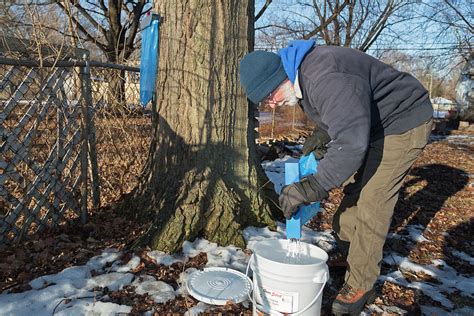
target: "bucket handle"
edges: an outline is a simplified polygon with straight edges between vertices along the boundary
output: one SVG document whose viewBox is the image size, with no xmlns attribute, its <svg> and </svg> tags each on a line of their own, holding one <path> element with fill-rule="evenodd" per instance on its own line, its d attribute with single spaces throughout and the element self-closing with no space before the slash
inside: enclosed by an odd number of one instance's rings
<svg viewBox="0 0 474 316">
<path fill-rule="evenodd" d="M 302 313 L 309 309 L 319 298 L 320 297 L 327 282 L 329 278 L 328 275 L 328 271 L 325 271 L 324 276 L 324 281 L 322 287 L 310 303 L 305 307 L 301 310 L 294 313 L 285 313 L 285 314 L 277 312 L 276 315 L 297 315 Z M 248 262 L 245 275 L 248 277 L 248 274 L 250 267 L 251 262 L 254 258 L 254 254 L 253 253 Z M 263 306 L 255 302 L 250 295 L 250 292 L 247 293 L 248 298 L 255 306 L 259 306 L 263 309 L 265 309 Z M 270 313 L 270 311 L 265 311 L 266 313 Z M 254 286 L 257 282 L 253 282 Z M 251 292 L 254 292 L 253 288 Z M 272 313 L 275 315 L 275 312 Z"/>
</svg>

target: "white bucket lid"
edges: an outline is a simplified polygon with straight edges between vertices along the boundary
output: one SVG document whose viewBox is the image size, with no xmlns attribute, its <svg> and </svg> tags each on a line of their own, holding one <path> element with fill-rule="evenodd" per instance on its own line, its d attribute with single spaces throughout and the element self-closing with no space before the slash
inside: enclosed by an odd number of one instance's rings
<svg viewBox="0 0 474 316">
<path fill-rule="evenodd" d="M 246 300 L 252 288 L 252 281 L 244 274 L 238 271 L 232 269 L 220 267 L 209 267 L 202 270 L 198 270 L 191 273 L 187 282 L 187 289 L 190 295 L 202 302 L 214 305 L 225 305 L 230 301 L 236 304 Z"/>
</svg>

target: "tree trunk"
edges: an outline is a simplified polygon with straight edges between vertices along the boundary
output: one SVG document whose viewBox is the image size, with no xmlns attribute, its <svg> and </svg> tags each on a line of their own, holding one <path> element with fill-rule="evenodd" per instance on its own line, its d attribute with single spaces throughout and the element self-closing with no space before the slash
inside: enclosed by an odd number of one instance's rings
<svg viewBox="0 0 474 316">
<path fill-rule="evenodd" d="M 118 70 L 112 69 L 114 70 L 109 70 L 104 73 L 110 76 L 109 79 L 107 92 L 108 94 L 108 104 L 112 111 L 117 112 L 122 112 L 129 110 L 127 107 L 125 94 L 126 92 L 126 85 L 125 70 Z"/>
<path fill-rule="evenodd" d="M 160 28 L 160 51 L 157 87 L 157 108 L 154 113 L 154 131 L 150 152 L 141 182 L 131 195 L 126 205 L 139 212 L 137 217 L 152 223 L 142 240 L 156 249 L 171 252 L 179 250 L 183 242 L 200 236 L 223 245 L 245 246 L 242 229 L 250 225 L 275 227 L 274 217 L 278 214 L 274 203 L 276 195 L 260 165 L 255 146 L 253 110 L 248 104 L 238 79 L 239 60 L 253 47 L 253 32 L 254 0 L 224 0 L 220 1 L 204 0 L 185 1 L 181 0 L 155 1 L 155 7 L 163 18 Z"/>
<path fill-rule="evenodd" d="M 107 104 L 111 111 L 119 113 L 123 113 L 127 109 L 125 92 L 126 94 L 126 84 L 125 71 L 121 70 L 110 69 L 103 71 L 104 79 L 108 80 L 107 92 Z M 122 58 L 122 51 L 115 51 L 111 45 L 108 49 L 106 54 L 107 62 L 118 64 L 126 64 L 126 58 Z"/>
</svg>

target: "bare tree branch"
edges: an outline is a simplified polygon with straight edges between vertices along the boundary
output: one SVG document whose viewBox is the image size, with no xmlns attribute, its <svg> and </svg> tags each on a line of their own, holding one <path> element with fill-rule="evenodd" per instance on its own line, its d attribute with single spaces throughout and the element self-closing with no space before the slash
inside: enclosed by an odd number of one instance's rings
<svg viewBox="0 0 474 316">
<path fill-rule="evenodd" d="M 293 33 L 295 33 L 295 30 L 292 28 L 287 26 L 276 24 L 269 24 L 264 26 L 255 28 L 255 30 L 262 30 L 268 28 L 277 28 L 292 32 Z"/>
<path fill-rule="evenodd" d="M 375 22 L 369 31 L 363 43 L 358 48 L 362 51 L 366 52 L 375 41 L 381 33 L 385 27 L 388 19 L 393 12 L 395 5 L 393 0 L 389 0 L 386 5 L 384 9 Z"/>
<path fill-rule="evenodd" d="M 85 8 L 80 5 L 79 1 L 74 0 L 70 0 L 70 1 L 93 26 L 95 26 L 105 37 L 107 33 L 107 30 L 89 14 Z"/>
<path fill-rule="evenodd" d="M 351 31 L 353 22 L 354 8 L 357 1 L 358 0 L 352 0 L 348 5 L 348 19 L 346 23 L 346 28 L 345 35 L 344 46 L 349 47 L 351 43 L 352 38 L 351 37 Z"/>
<path fill-rule="evenodd" d="M 121 0 L 110 0 L 108 1 L 109 9 L 108 7 L 109 13 L 107 17 L 108 17 L 110 28 L 114 34 L 120 34 L 122 27 L 120 16 L 121 4 L 122 4 Z"/>
<path fill-rule="evenodd" d="M 105 52 L 106 52 L 106 44 L 99 42 L 98 39 L 89 32 L 75 17 L 71 15 L 70 17 L 75 26 L 86 36 L 87 40 L 93 42 L 100 49 Z M 65 12 L 67 12 L 67 8 L 60 2 L 56 2 L 56 4 L 60 6 Z"/>
<path fill-rule="evenodd" d="M 312 31 L 303 38 L 308 39 L 312 37 L 318 33 L 322 31 L 334 20 L 335 20 L 348 4 L 349 4 L 350 0 L 345 0 L 343 4 L 337 7 L 333 13 L 327 20 L 323 18 L 322 22 L 321 20 L 321 25 Z M 327 31 L 325 33 L 328 37 Z M 319 12 L 317 16 L 320 16 Z M 318 10 L 320 13 L 319 9 L 318 7 Z"/>
<path fill-rule="evenodd" d="M 132 50 L 134 42 L 134 40 L 139 29 L 139 25 L 140 19 L 146 0 L 141 0 L 134 6 L 131 19 L 129 35 L 125 44 L 125 46 Z"/>
<path fill-rule="evenodd" d="M 266 0 L 265 4 L 264 5 L 260 10 L 255 17 L 254 21 L 256 22 L 263 14 L 271 3 L 273 1 L 271 0 Z"/>
<path fill-rule="evenodd" d="M 106 5 L 105 4 L 105 0 L 99 0 L 99 2 L 100 6 L 106 15 L 107 15 L 108 9 Z"/>
<path fill-rule="evenodd" d="M 313 5 L 320 21 L 320 27 L 319 29 L 315 29 L 312 35 L 310 36 L 312 36 L 318 33 L 318 32 L 322 32 L 322 36 L 324 40 L 326 43 L 330 42 L 330 38 L 326 27 L 331 22 L 327 23 L 326 22 L 326 17 L 325 19 L 326 11 L 326 1 L 324 4 L 324 14 L 321 10 L 316 0 L 313 0 Z"/>
<path fill-rule="evenodd" d="M 474 31 L 473 27 L 470 23 L 458 9 L 449 2 L 449 0 L 444 0 L 445 3 L 461 18 L 466 24 L 468 26 L 471 33 Z M 471 4 L 472 6 L 472 3 Z"/>
</svg>

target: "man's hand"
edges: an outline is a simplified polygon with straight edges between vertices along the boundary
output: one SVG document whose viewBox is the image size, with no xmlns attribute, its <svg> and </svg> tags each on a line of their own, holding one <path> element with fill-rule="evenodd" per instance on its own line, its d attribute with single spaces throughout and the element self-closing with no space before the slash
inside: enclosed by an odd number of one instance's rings
<svg viewBox="0 0 474 316">
<path fill-rule="evenodd" d="M 279 197 L 279 202 L 284 215 L 287 219 L 291 218 L 292 214 L 296 212 L 298 208 L 301 204 L 305 204 L 306 198 L 301 190 L 297 184 L 298 183 L 294 183 L 284 187 Z"/>
<path fill-rule="evenodd" d="M 297 211 L 299 206 L 303 204 L 308 204 L 312 202 L 320 201 L 327 198 L 328 194 L 319 184 L 313 176 L 309 176 L 304 178 L 299 182 L 288 185 L 283 188 L 279 197 L 279 202 L 284 215 L 288 219 Z"/>
<path fill-rule="evenodd" d="M 305 156 L 313 152 L 314 152 L 316 159 L 320 160 L 323 158 L 326 152 L 326 146 L 331 140 L 330 136 L 322 128 L 316 127 L 313 132 L 305 141 L 303 145 L 303 155 Z"/>
</svg>

